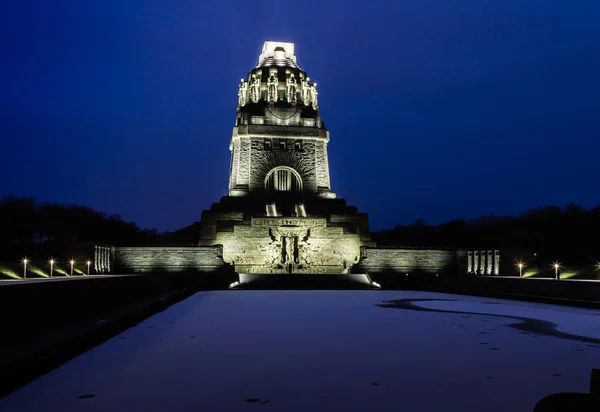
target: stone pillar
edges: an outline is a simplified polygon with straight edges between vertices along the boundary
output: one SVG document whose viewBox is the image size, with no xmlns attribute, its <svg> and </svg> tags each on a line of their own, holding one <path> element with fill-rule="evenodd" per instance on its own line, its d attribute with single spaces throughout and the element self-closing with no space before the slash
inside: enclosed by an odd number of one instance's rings
<svg viewBox="0 0 600 412">
<path fill-rule="evenodd" d="M 366 246 L 360 246 L 360 258 L 361 260 L 366 258 L 368 257 L 367 253 L 367 249 Z"/>
<path fill-rule="evenodd" d="M 103 267 L 103 260 L 104 248 L 103 246 L 99 246 L 98 249 L 97 257 L 97 261 L 96 266 L 99 268 L 97 269 L 99 273 L 102 273 Z"/>
<path fill-rule="evenodd" d="M 330 181 L 328 160 L 327 149 L 327 141 L 319 140 L 315 142 L 315 169 L 316 177 L 317 189 L 322 190 L 330 190 Z"/>
<path fill-rule="evenodd" d="M 494 250 L 493 257 L 494 264 L 493 273 L 495 275 L 499 275 L 500 271 L 500 257 L 499 250 Z"/>
<path fill-rule="evenodd" d="M 240 139 L 234 134 L 230 145 L 231 155 L 230 173 L 229 184 L 229 188 L 230 194 L 234 189 L 239 182 L 240 157 L 241 153 L 240 144 Z"/>
<path fill-rule="evenodd" d="M 108 264 L 107 273 L 112 273 L 114 260 L 115 260 L 115 247 L 110 247 L 109 252 L 109 257 Z"/>
<path fill-rule="evenodd" d="M 106 273 L 111 273 L 112 269 L 112 265 L 114 257 L 115 249 L 114 247 L 107 247 L 106 254 L 107 259 L 106 262 Z"/>
<path fill-rule="evenodd" d="M 486 273 L 487 275 L 491 275 L 493 272 L 492 268 L 493 264 L 492 250 L 488 250 L 487 253 L 487 260 Z"/>
<path fill-rule="evenodd" d="M 479 274 L 479 251 L 474 251 L 473 254 L 473 270 L 475 274 Z"/>
<path fill-rule="evenodd" d="M 485 262 L 486 254 L 484 250 L 483 251 L 479 251 L 479 259 L 480 257 L 479 267 L 480 273 L 483 275 L 485 275 L 486 264 Z"/>
<path fill-rule="evenodd" d="M 473 251 L 468 251 L 467 254 L 467 273 L 469 274 L 473 272 Z"/>
</svg>

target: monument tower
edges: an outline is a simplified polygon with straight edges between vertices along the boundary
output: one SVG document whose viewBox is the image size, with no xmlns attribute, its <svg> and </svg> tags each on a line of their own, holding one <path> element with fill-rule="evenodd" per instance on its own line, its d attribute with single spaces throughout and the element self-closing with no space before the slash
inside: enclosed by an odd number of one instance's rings
<svg viewBox="0 0 600 412">
<path fill-rule="evenodd" d="M 377 248 L 370 236 L 368 217 L 336 196 L 331 187 L 328 158 L 329 133 L 320 115 L 317 85 L 297 63 L 293 43 L 265 42 L 257 63 L 239 83 L 235 122 L 229 145 L 231 155 L 227 195 L 202 213 L 201 221 L 173 233 L 171 238 L 164 246 L 114 247 L 96 247 L 95 261 L 110 262 L 109 266 L 119 273 L 147 273 L 186 272 L 213 274 L 220 280 L 231 282 L 232 271 L 237 273 L 238 281 L 231 283 L 230 287 L 253 282 L 259 287 L 262 280 L 283 284 L 314 284 L 349 283 L 379 287 L 370 276 L 395 276 L 399 273 L 429 275 L 478 273 L 483 274 L 500 274 L 499 250 L 478 250 L 391 248 Z"/>
<path fill-rule="evenodd" d="M 293 43 L 265 42 L 257 64 L 239 84 L 236 119 L 229 146 L 231 153 L 228 194 L 202 214 L 199 246 L 223 245 L 223 260 L 233 265 L 239 274 L 275 274 L 279 273 L 346 274 L 360 261 L 360 246 L 372 246 L 367 215 L 358 213 L 356 208 L 348 205 L 331 190 L 327 146 L 331 138 L 319 113 L 317 84 L 297 65 Z"/>
</svg>

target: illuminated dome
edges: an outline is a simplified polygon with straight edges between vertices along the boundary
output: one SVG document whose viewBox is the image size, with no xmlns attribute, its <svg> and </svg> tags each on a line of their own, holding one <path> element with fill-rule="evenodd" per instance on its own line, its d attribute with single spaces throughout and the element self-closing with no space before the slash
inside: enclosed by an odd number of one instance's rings
<svg viewBox="0 0 600 412">
<path fill-rule="evenodd" d="M 297 65 L 293 43 L 277 42 L 265 42 L 256 67 L 250 71 L 245 79 L 241 79 L 238 92 L 238 112 L 237 125 L 252 124 L 270 124 L 325 128 L 318 114 L 318 95 L 317 84 L 311 81 L 306 72 Z"/>
</svg>

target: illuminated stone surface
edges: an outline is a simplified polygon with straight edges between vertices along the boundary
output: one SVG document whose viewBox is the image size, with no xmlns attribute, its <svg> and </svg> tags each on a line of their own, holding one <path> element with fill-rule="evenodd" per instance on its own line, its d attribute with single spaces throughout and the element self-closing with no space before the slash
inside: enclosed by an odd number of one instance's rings
<svg viewBox="0 0 600 412">
<path fill-rule="evenodd" d="M 589 392 L 591 368 L 598 367 L 600 345 L 588 339 L 600 340 L 598 327 L 599 311 L 513 301 L 409 291 L 215 291 L 199 293 L 142 322 L 0 400 L 0 411 L 148 411 L 245 411 L 253 409 L 296 412 L 318 411 L 442 411 L 531 412 L 536 402 L 546 395 L 558 392 Z M 531 320 L 556 323 L 558 331 L 577 336 L 570 339 L 558 337 L 544 330 L 519 329 L 512 325 L 526 325 Z M 416 299 L 415 306 L 435 311 L 383 308 L 376 305 L 395 299 Z M 258 399 L 267 404 L 247 403 L 246 399 Z"/>
<path fill-rule="evenodd" d="M 315 102 L 316 84 L 310 81 L 307 73 L 297 66 L 293 43 L 266 42 L 257 67 L 249 72 L 246 79 L 242 79 L 238 93 L 238 106 L 236 120 L 229 147 L 232 152 L 229 185 L 229 195 L 235 196 L 264 191 L 264 180 L 268 172 L 275 166 L 287 166 L 297 171 L 302 178 L 304 194 L 309 195 L 321 195 L 327 197 L 335 197 L 330 188 L 330 182 L 327 149 L 329 134 L 318 112 L 318 106 Z"/>
<path fill-rule="evenodd" d="M 231 153 L 228 194 L 202 213 L 198 238 L 181 243 L 189 245 L 196 241 L 196 248 L 115 248 L 115 266 L 119 272 L 208 271 L 234 268 L 237 273 L 258 274 L 296 273 L 319 274 L 379 273 L 383 272 L 499 275 L 499 251 L 476 251 L 397 249 L 377 249 L 370 236 L 368 216 L 337 197 L 331 188 L 327 150 L 330 136 L 319 113 L 317 84 L 297 65 L 294 44 L 266 41 L 255 67 L 240 81 L 236 118 L 229 146 Z"/>
<path fill-rule="evenodd" d="M 198 247 L 121 247 L 115 248 L 115 258 L 121 268 L 126 268 L 130 270 L 142 272 L 179 272 L 185 270 L 191 270 L 201 272 L 214 272 L 223 268 L 224 263 L 221 257 L 221 250 L 219 246 L 202 248 Z"/>
<path fill-rule="evenodd" d="M 455 267 L 458 263 L 462 252 L 454 250 L 431 250 L 409 249 L 388 249 L 366 248 L 362 253 L 361 267 L 369 273 L 373 273 L 391 271 L 402 273 L 411 273 L 416 270 L 428 273 L 443 273 L 447 272 L 449 268 Z M 454 268 L 453 273 L 457 272 L 459 268 Z"/>
<path fill-rule="evenodd" d="M 359 262 L 361 246 L 375 246 L 371 241 L 367 215 L 358 213 L 355 207 L 348 206 L 331 191 L 327 147 L 330 137 L 318 111 L 317 89 L 304 70 L 298 67 L 294 53 L 294 45 L 290 43 L 266 42 L 259 58 L 259 63 L 240 83 L 236 121 L 230 143 L 231 156 L 229 194 L 202 214 L 199 246 L 223 245 L 223 261 L 234 266 L 238 273 L 347 273 Z"/>
</svg>

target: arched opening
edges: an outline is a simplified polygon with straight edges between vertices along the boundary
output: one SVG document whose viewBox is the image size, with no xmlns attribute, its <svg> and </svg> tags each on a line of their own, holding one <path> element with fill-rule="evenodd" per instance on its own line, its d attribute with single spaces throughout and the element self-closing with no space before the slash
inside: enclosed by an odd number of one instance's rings
<svg viewBox="0 0 600 412">
<path fill-rule="evenodd" d="M 292 217 L 290 216 L 306 217 L 306 213 L 303 203 L 303 194 L 302 190 L 303 186 L 302 180 L 300 176 L 296 171 L 288 167 L 283 166 L 272 169 L 265 178 L 265 189 L 268 194 L 266 204 L 266 210 L 267 216 Z"/>
<path fill-rule="evenodd" d="M 283 166 L 272 169 L 267 175 L 265 179 L 265 189 L 269 192 L 302 192 L 302 179 L 296 171 L 288 167 Z"/>
</svg>

